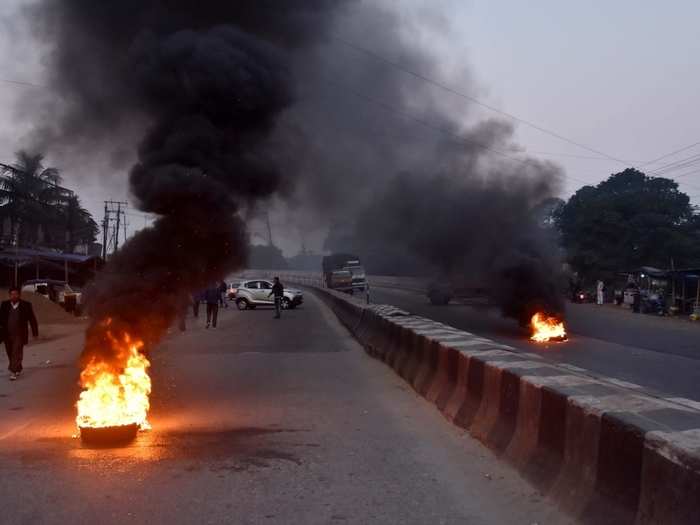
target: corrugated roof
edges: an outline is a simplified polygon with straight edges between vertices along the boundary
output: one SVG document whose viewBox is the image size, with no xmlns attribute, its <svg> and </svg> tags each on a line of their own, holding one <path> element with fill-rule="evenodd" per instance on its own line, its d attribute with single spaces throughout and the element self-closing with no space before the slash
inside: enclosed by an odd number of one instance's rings
<svg viewBox="0 0 700 525">
<path fill-rule="evenodd" d="M 23 261 L 32 260 L 36 258 L 48 260 L 81 264 L 95 260 L 99 260 L 100 257 L 92 255 L 68 254 L 46 250 L 38 250 L 32 249 L 20 248 L 18 249 L 7 249 L 0 252 L 0 258 L 5 260 L 18 261 Z"/>
</svg>

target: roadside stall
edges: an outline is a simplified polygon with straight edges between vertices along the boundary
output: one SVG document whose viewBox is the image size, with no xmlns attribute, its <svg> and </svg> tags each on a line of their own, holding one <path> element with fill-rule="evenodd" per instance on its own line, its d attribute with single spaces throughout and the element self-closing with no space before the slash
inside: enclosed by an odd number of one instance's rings
<svg viewBox="0 0 700 525">
<path fill-rule="evenodd" d="M 696 318 L 700 317 L 700 268 L 690 268 L 686 269 L 669 270 L 672 285 L 672 298 L 673 312 L 682 315 L 691 315 Z"/>
</svg>

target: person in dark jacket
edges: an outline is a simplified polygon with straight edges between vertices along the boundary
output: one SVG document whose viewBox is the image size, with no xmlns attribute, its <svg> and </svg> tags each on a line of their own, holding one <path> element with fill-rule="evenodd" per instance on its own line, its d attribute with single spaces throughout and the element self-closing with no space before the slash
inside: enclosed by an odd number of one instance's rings
<svg viewBox="0 0 700 525">
<path fill-rule="evenodd" d="M 20 299 L 20 288 L 12 287 L 9 291 L 10 300 L 4 301 L 0 304 L 0 328 L 5 345 L 9 361 L 10 380 L 17 380 L 22 370 L 23 348 L 28 342 L 28 325 L 31 326 L 32 334 L 34 338 L 38 337 L 38 324 L 31 303 Z"/>
<path fill-rule="evenodd" d="M 203 300 L 204 295 L 204 291 L 198 291 L 192 295 L 192 301 L 193 317 L 198 318 L 200 304 Z"/>
<path fill-rule="evenodd" d="M 211 287 L 206 290 L 204 294 L 204 298 L 207 306 L 206 309 L 206 328 L 209 328 L 211 323 L 212 328 L 216 328 L 217 324 L 220 294 L 218 283 L 214 283 Z"/>
<path fill-rule="evenodd" d="M 284 295 L 284 288 L 278 277 L 275 277 L 273 286 L 269 296 L 274 296 L 275 310 L 276 311 L 275 318 L 278 319 L 281 317 L 281 305 L 282 299 Z"/>
<path fill-rule="evenodd" d="M 226 308 L 228 307 L 226 295 L 227 291 L 227 283 L 224 281 L 222 281 L 219 287 L 220 297 L 219 295 L 220 301 L 220 306 L 222 306 Z"/>
</svg>

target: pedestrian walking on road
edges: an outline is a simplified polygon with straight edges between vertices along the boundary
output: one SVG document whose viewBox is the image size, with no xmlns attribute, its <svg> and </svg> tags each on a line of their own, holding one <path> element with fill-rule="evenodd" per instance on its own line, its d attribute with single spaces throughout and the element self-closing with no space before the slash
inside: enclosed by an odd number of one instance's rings
<svg viewBox="0 0 700 525">
<path fill-rule="evenodd" d="M 227 287 L 227 283 L 223 281 L 222 281 L 219 287 L 220 296 L 220 306 L 227 308 L 228 306 L 226 298 Z"/>
<path fill-rule="evenodd" d="M 268 297 L 274 295 L 275 311 L 276 313 L 274 318 L 279 319 L 281 316 L 281 305 L 282 299 L 284 295 L 284 288 L 278 277 L 274 277 L 274 283 L 271 291 Z"/>
<path fill-rule="evenodd" d="M 31 303 L 20 299 L 20 288 L 12 287 L 9 291 L 10 299 L 2 302 L 0 306 L 0 328 L 5 345 L 9 361 L 10 380 L 17 380 L 22 370 L 23 348 L 28 342 L 28 325 L 31 326 L 32 334 L 34 338 L 38 337 L 38 324 Z"/>
<path fill-rule="evenodd" d="M 598 306 L 599 305 L 603 305 L 604 303 L 604 291 L 605 287 L 603 282 L 602 280 L 598 280 L 597 285 L 597 297 L 596 297 Z"/>
<path fill-rule="evenodd" d="M 217 327 L 217 323 L 220 297 L 219 286 L 216 282 L 211 287 L 206 290 L 204 294 L 207 307 L 206 308 L 206 329 L 211 325 L 213 329 Z"/>
<path fill-rule="evenodd" d="M 193 314 L 194 318 L 198 318 L 200 303 L 202 302 L 204 295 L 204 291 L 198 291 L 192 295 L 192 304 Z"/>
<path fill-rule="evenodd" d="M 189 306 L 192 302 L 192 298 L 193 297 L 189 296 L 189 300 L 184 302 L 178 314 L 178 327 L 181 332 L 186 332 L 186 321 L 187 311 Z"/>
</svg>

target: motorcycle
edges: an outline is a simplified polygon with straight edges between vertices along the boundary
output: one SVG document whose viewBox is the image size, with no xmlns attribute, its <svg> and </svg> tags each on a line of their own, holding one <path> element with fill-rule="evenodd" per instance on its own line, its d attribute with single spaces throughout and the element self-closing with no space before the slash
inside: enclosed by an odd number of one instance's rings
<svg viewBox="0 0 700 525">
<path fill-rule="evenodd" d="M 642 300 L 641 309 L 642 313 L 664 316 L 668 314 L 666 305 L 664 300 L 657 296 L 651 296 Z"/>
</svg>

